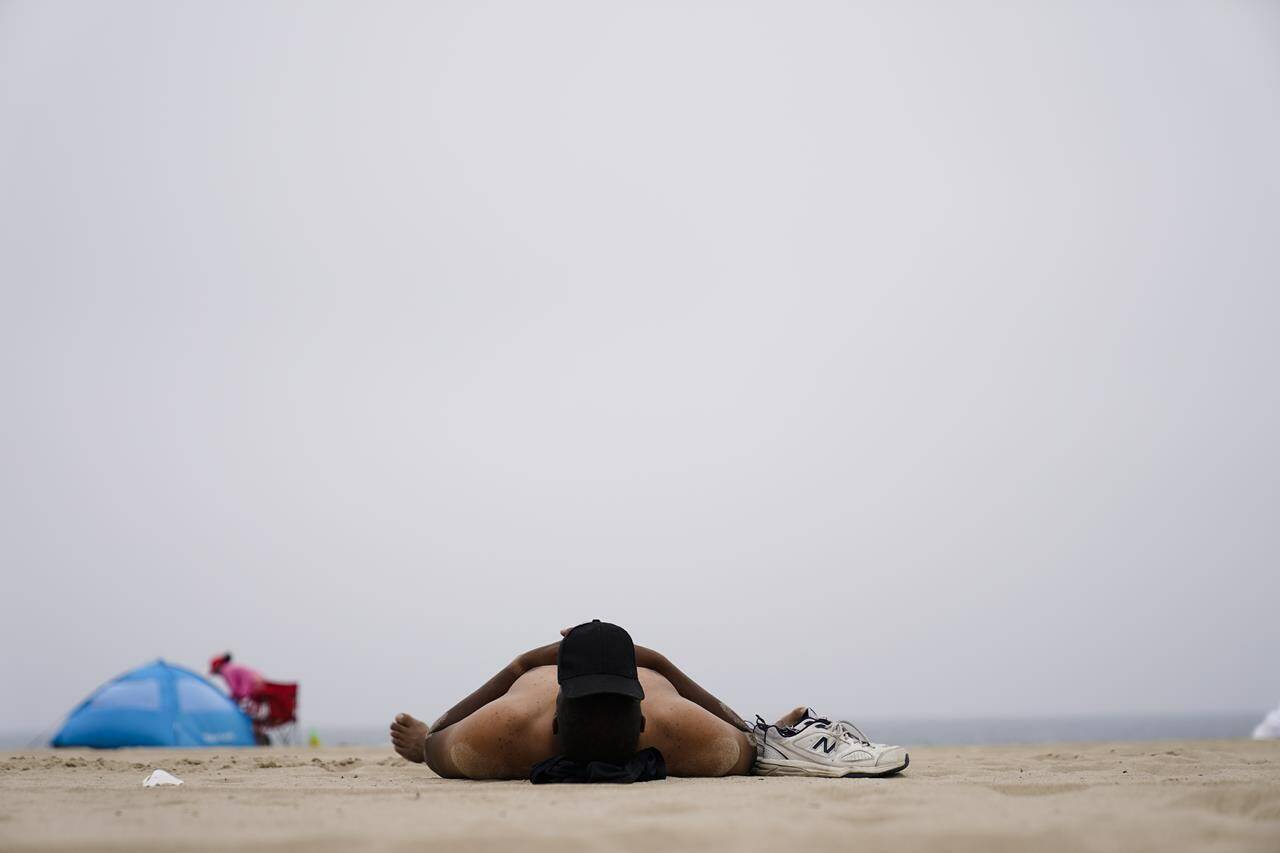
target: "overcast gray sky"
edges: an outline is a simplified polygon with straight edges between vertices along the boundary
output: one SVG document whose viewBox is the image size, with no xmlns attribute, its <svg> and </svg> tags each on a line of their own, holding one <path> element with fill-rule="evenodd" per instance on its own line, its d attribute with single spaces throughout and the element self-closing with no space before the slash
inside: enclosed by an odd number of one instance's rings
<svg viewBox="0 0 1280 853">
<path fill-rule="evenodd" d="M 50 726 L 101 680 L 158 655 L 197 667 L 225 646 L 274 677 L 300 679 L 304 714 L 318 723 L 380 723 L 402 708 L 434 716 L 519 652 L 593 616 L 621 623 L 746 714 L 773 714 L 802 702 L 846 716 L 1267 708 L 1279 698 L 1280 410 L 1280 3 L 1131 3 L 42 3 L 0 2 L 0 552 L 3 586 L 0 728 Z"/>
</svg>

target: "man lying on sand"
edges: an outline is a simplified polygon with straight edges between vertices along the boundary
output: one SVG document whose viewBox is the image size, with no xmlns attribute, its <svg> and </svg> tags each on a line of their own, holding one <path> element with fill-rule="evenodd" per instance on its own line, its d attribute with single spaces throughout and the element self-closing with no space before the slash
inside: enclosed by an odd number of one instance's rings
<svg viewBox="0 0 1280 853">
<path fill-rule="evenodd" d="M 759 719 L 751 726 L 656 651 L 634 646 L 628 633 L 618 626 L 596 620 L 562 631 L 564 640 L 524 653 L 430 726 L 407 714 L 398 714 L 389 729 L 396 751 L 411 762 L 424 762 L 441 777 L 469 779 L 532 779 L 536 781 L 638 781 L 670 775 L 688 777 L 712 777 L 747 774 L 837 777 L 884 777 L 906 769 L 910 759 L 902 747 L 870 743 L 852 724 L 820 718 L 807 708 L 797 708 L 772 726 Z"/>
</svg>

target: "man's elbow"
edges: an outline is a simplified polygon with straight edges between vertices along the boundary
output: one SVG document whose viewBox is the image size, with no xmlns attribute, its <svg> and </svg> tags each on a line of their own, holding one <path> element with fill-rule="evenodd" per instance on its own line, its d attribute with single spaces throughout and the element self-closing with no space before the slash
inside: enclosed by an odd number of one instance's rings
<svg viewBox="0 0 1280 853">
<path fill-rule="evenodd" d="M 660 653 L 650 649 L 644 649 L 642 653 L 638 648 L 637 651 L 637 665 L 641 667 L 650 669 L 664 675 L 671 670 L 671 665 L 668 659 Z"/>
<path fill-rule="evenodd" d="M 530 660 L 528 654 L 525 653 L 518 656 L 504 668 L 503 674 L 513 680 L 517 679 L 533 668 L 535 664 Z"/>
</svg>

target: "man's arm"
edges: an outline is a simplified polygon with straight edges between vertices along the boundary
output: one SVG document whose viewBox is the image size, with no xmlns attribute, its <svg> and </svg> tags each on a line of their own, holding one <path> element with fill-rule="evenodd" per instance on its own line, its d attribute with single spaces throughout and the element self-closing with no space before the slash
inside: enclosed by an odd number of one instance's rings
<svg viewBox="0 0 1280 853">
<path fill-rule="evenodd" d="M 636 666 L 652 669 L 667 678 L 682 697 L 698 705 L 717 717 L 742 730 L 751 729 L 732 709 L 694 681 L 661 654 L 647 648 L 636 646 Z"/>
<path fill-rule="evenodd" d="M 504 695 L 519 677 L 536 666 L 555 664 L 559 643 L 557 642 L 521 654 L 491 678 L 483 685 L 450 709 L 429 728 L 433 734 L 465 718 L 490 702 Z"/>
<path fill-rule="evenodd" d="M 750 726 L 730 708 L 694 681 L 661 654 L 650 649 L 636 645 L 636 666 L 654 670 L 668 679 L 682 697 L 693 702 L 719 718 L 742 730 L 749 730 Z M 539 666 L 556 664 L 559 643 L 553 643 L 525 653 L 518 658 L 516 664 L 527 669 Z"/>
</svg>

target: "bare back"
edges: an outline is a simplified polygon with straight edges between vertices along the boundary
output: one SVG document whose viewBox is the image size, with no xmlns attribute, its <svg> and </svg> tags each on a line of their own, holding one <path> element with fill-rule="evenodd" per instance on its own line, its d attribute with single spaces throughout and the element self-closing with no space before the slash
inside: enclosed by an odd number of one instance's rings
<svg viewBox="0 0 1280 853">
<path fill-rule="evenodd" d="M 556 754 L 558 748 L 552 725 L 559 689 L 556 666 L 539 666 L 519 676 L 506 693 L 459 722 L 427 738 L 426 761 L 433 771 L 447 778 L 491 779 L 526 779 L 531 766 Z M 637 673 L 646 695 L 640 707 L 647 723 L 638 747 L 656 747 L 663 753 L 670 776 L 721 776 L 747 773 L 755 754 L 748 735 L 681 696 L 669 680 L 651 669 L 638 668 Z"/>
</svg>

